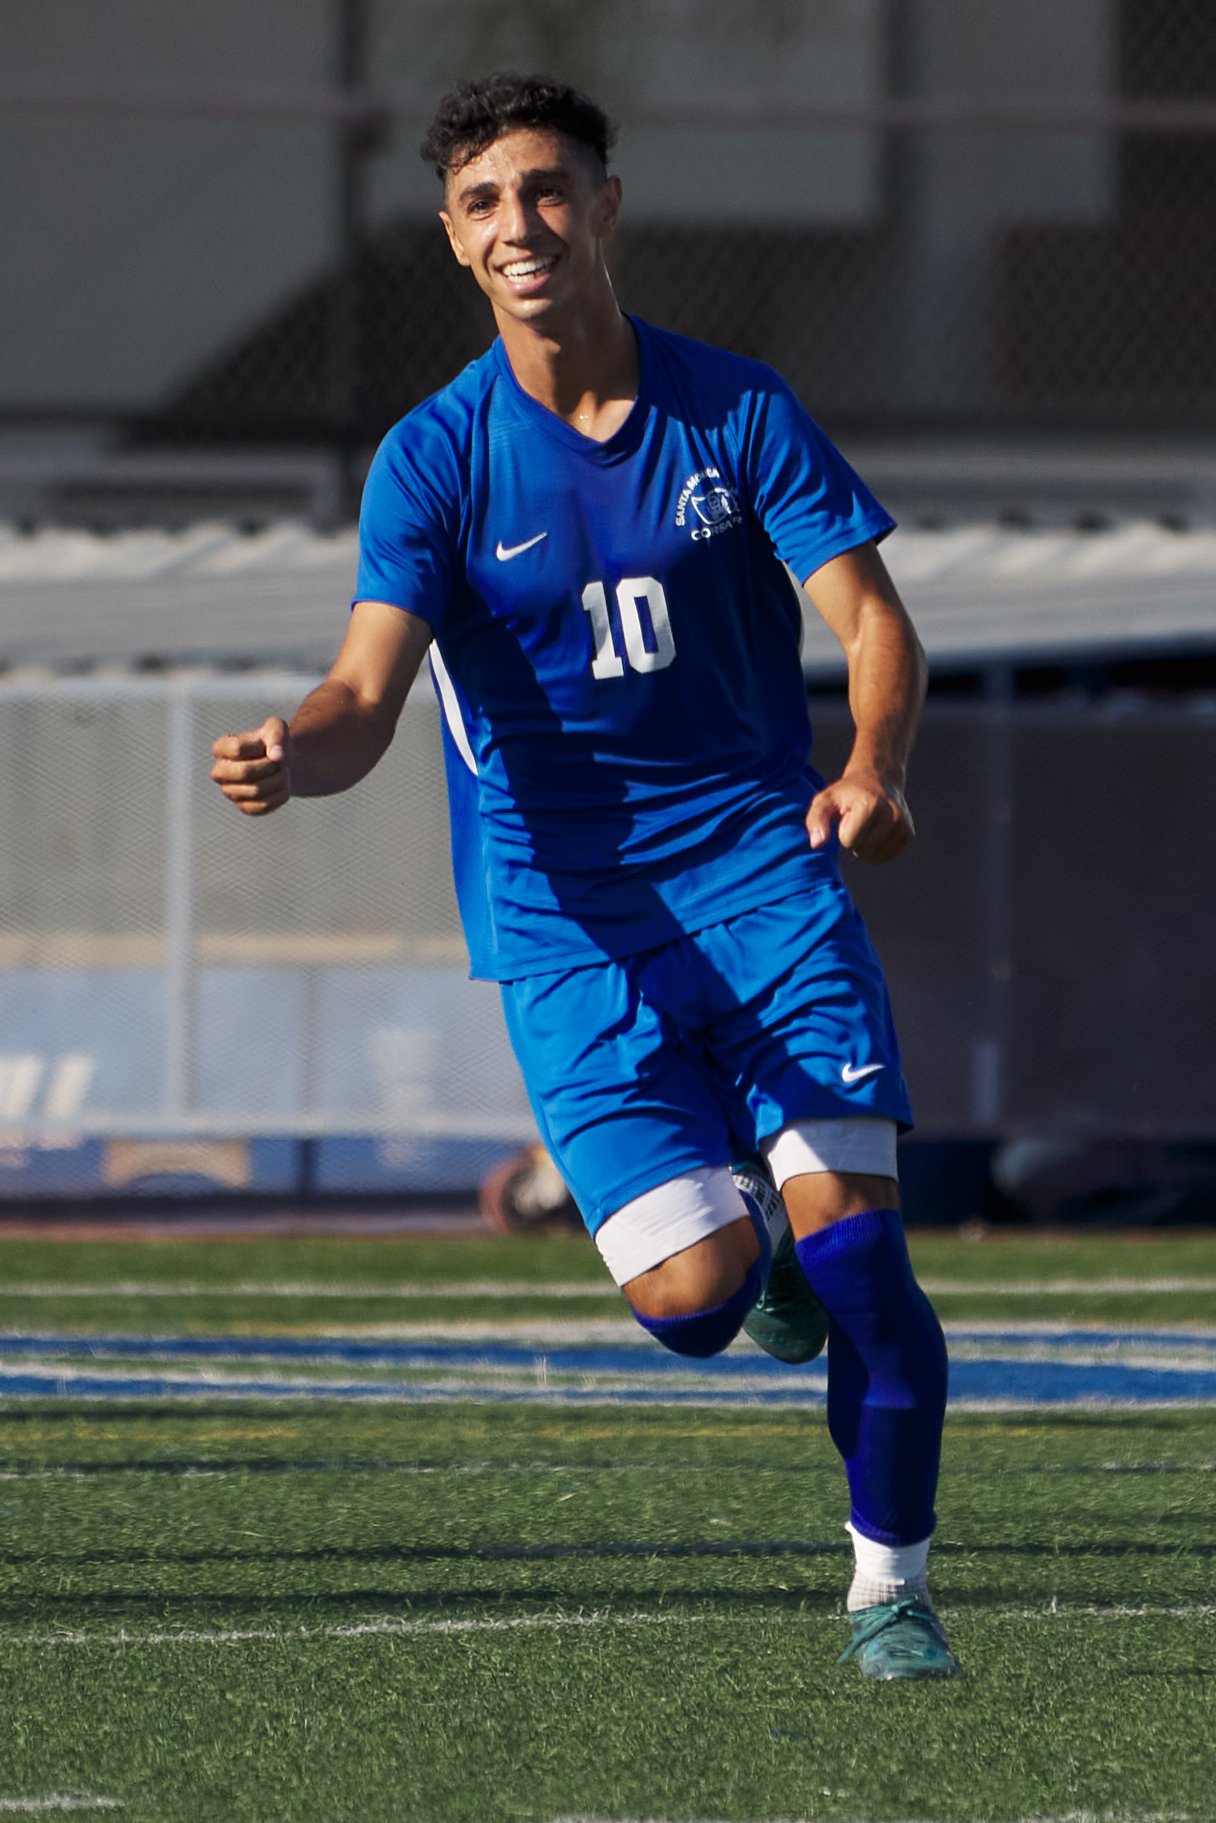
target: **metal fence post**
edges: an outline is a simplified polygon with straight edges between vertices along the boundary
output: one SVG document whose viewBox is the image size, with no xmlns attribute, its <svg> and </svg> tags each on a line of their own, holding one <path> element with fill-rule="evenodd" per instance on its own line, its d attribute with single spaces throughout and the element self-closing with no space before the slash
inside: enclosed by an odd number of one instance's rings
<svg viewBox="0 0 1216 1823">
<path fill-rule="evenodd" d="M 191 1030 L 193 1006 L 194 872 L 193 793 L 192 789 L 194 702 L 189 678 L 179 675 L 168 685 L 165 859 L 165 1077 L 162 1104 L 165 1115 L 186 1120 L 192 1110 Z"/>
<path fill-rule="evenodd" d="M 346 116 L 337 129 L 335 148 L 335 267 L 329 353 L 331 408 L 338 453 L 337 523 L 357 519 L 360 499 L 359 430 L 362 384 L 362 259 L 366 242 L 368 164 L 377 147 L 384 124 L 365 114 L 361 117 Z M 368 79 L 369 27 L 367 0 L 337 0 L 335 76 L 339 91 L 346 99 L 362 95 Z"/>
<path fill-rule="evenodd" d="M 984 801 L 982 843 L 982 942 L 985 986 L 984 1035 L 974 1046 L 971 1090 L 972 1116 L 978 1126 L 996 1132 L 1007 1115 L 1009 1042 L 1013 968 L 1013 808 L 1012 719 L 1015 674 L 1008 662 L 987 665 L 983 684 L 985 708 L 983 751 Z"/>
</svg>

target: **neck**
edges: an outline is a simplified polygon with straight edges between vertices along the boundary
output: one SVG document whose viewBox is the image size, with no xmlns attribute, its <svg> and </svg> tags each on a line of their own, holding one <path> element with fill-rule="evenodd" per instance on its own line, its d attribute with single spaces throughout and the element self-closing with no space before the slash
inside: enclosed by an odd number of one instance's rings
<svg viewBox="0 0 1216 1823">
<path fill-rule="evenodd" d="M 635 334 L 610 289 L 596 307 L 560 324 L 534 323 L 499 315 L 498 326 L 512 370 L 521 387 L 537 402 L 594 440 L 606 441 L 627 417 L 638 390 L 639 361 Z"/>
</svg>

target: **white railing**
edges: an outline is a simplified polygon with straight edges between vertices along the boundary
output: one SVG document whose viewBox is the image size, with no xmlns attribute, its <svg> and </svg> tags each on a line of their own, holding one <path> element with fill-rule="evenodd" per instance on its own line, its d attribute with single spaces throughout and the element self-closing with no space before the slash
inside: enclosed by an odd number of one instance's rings
<svg viewBox="0 0 1216 1823">
<path fill-rule="evenodd" d="M 127 676 L 0 680 L 0 808 L 6 883 L 0 887 L 0 1140 L 30 1143 L 109 1135 L 471 1135 L 506 1141 L 529 1137 L 532 1128 L 492 986 L 470 982 L 449 880 L 437 709 L 421 687 L 376 778 L 343 799 L 297 805 L 256 824 L 228 807 L 209 778 L 211 737 L 295 704 L 314 680 L 290 673 L 236 677 L 185 671 L 158 678 Z"/>
</svg>

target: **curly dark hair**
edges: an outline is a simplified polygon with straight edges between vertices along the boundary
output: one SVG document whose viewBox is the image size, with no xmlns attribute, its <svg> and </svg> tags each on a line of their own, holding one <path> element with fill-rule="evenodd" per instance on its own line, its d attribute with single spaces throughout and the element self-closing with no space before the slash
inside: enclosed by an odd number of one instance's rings
<svg viewBox="0 0 1216 1823">
<path fill-rule="evenodd" d="M 590 149 L 605 167 L 616 136 L 616 128 L 598 104 L 571 86 L 548 76 L 499 72 L 461 84 L 441 100 L 420 153 L 442 180 L 477 157 L 505 133 L 524 128 L 545 128 L 559 131 Z"/>
</svg>

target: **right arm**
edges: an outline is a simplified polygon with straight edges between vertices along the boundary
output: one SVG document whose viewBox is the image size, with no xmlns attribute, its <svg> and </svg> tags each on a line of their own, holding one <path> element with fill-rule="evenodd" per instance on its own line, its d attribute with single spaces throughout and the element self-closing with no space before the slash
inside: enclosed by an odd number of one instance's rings
<svg viewBox="0 0 1216 1823">
<path fill-rule="evenodd" d="M 399 717 L 433 634 L 430 624 L 420 617 L 382 601 L 360 601 L 354 605 L 344 643 L 328 675 L 303 701 L 288 724 L 272 715 L 257 729 L 216 739 L 212 748 L 214 761 L 211 776 L 242 813 L 258 817 L 276 810 L 292 796 L 328 795 L 348 789 L 369 773 L 390 745 Z"/>
</svg>

